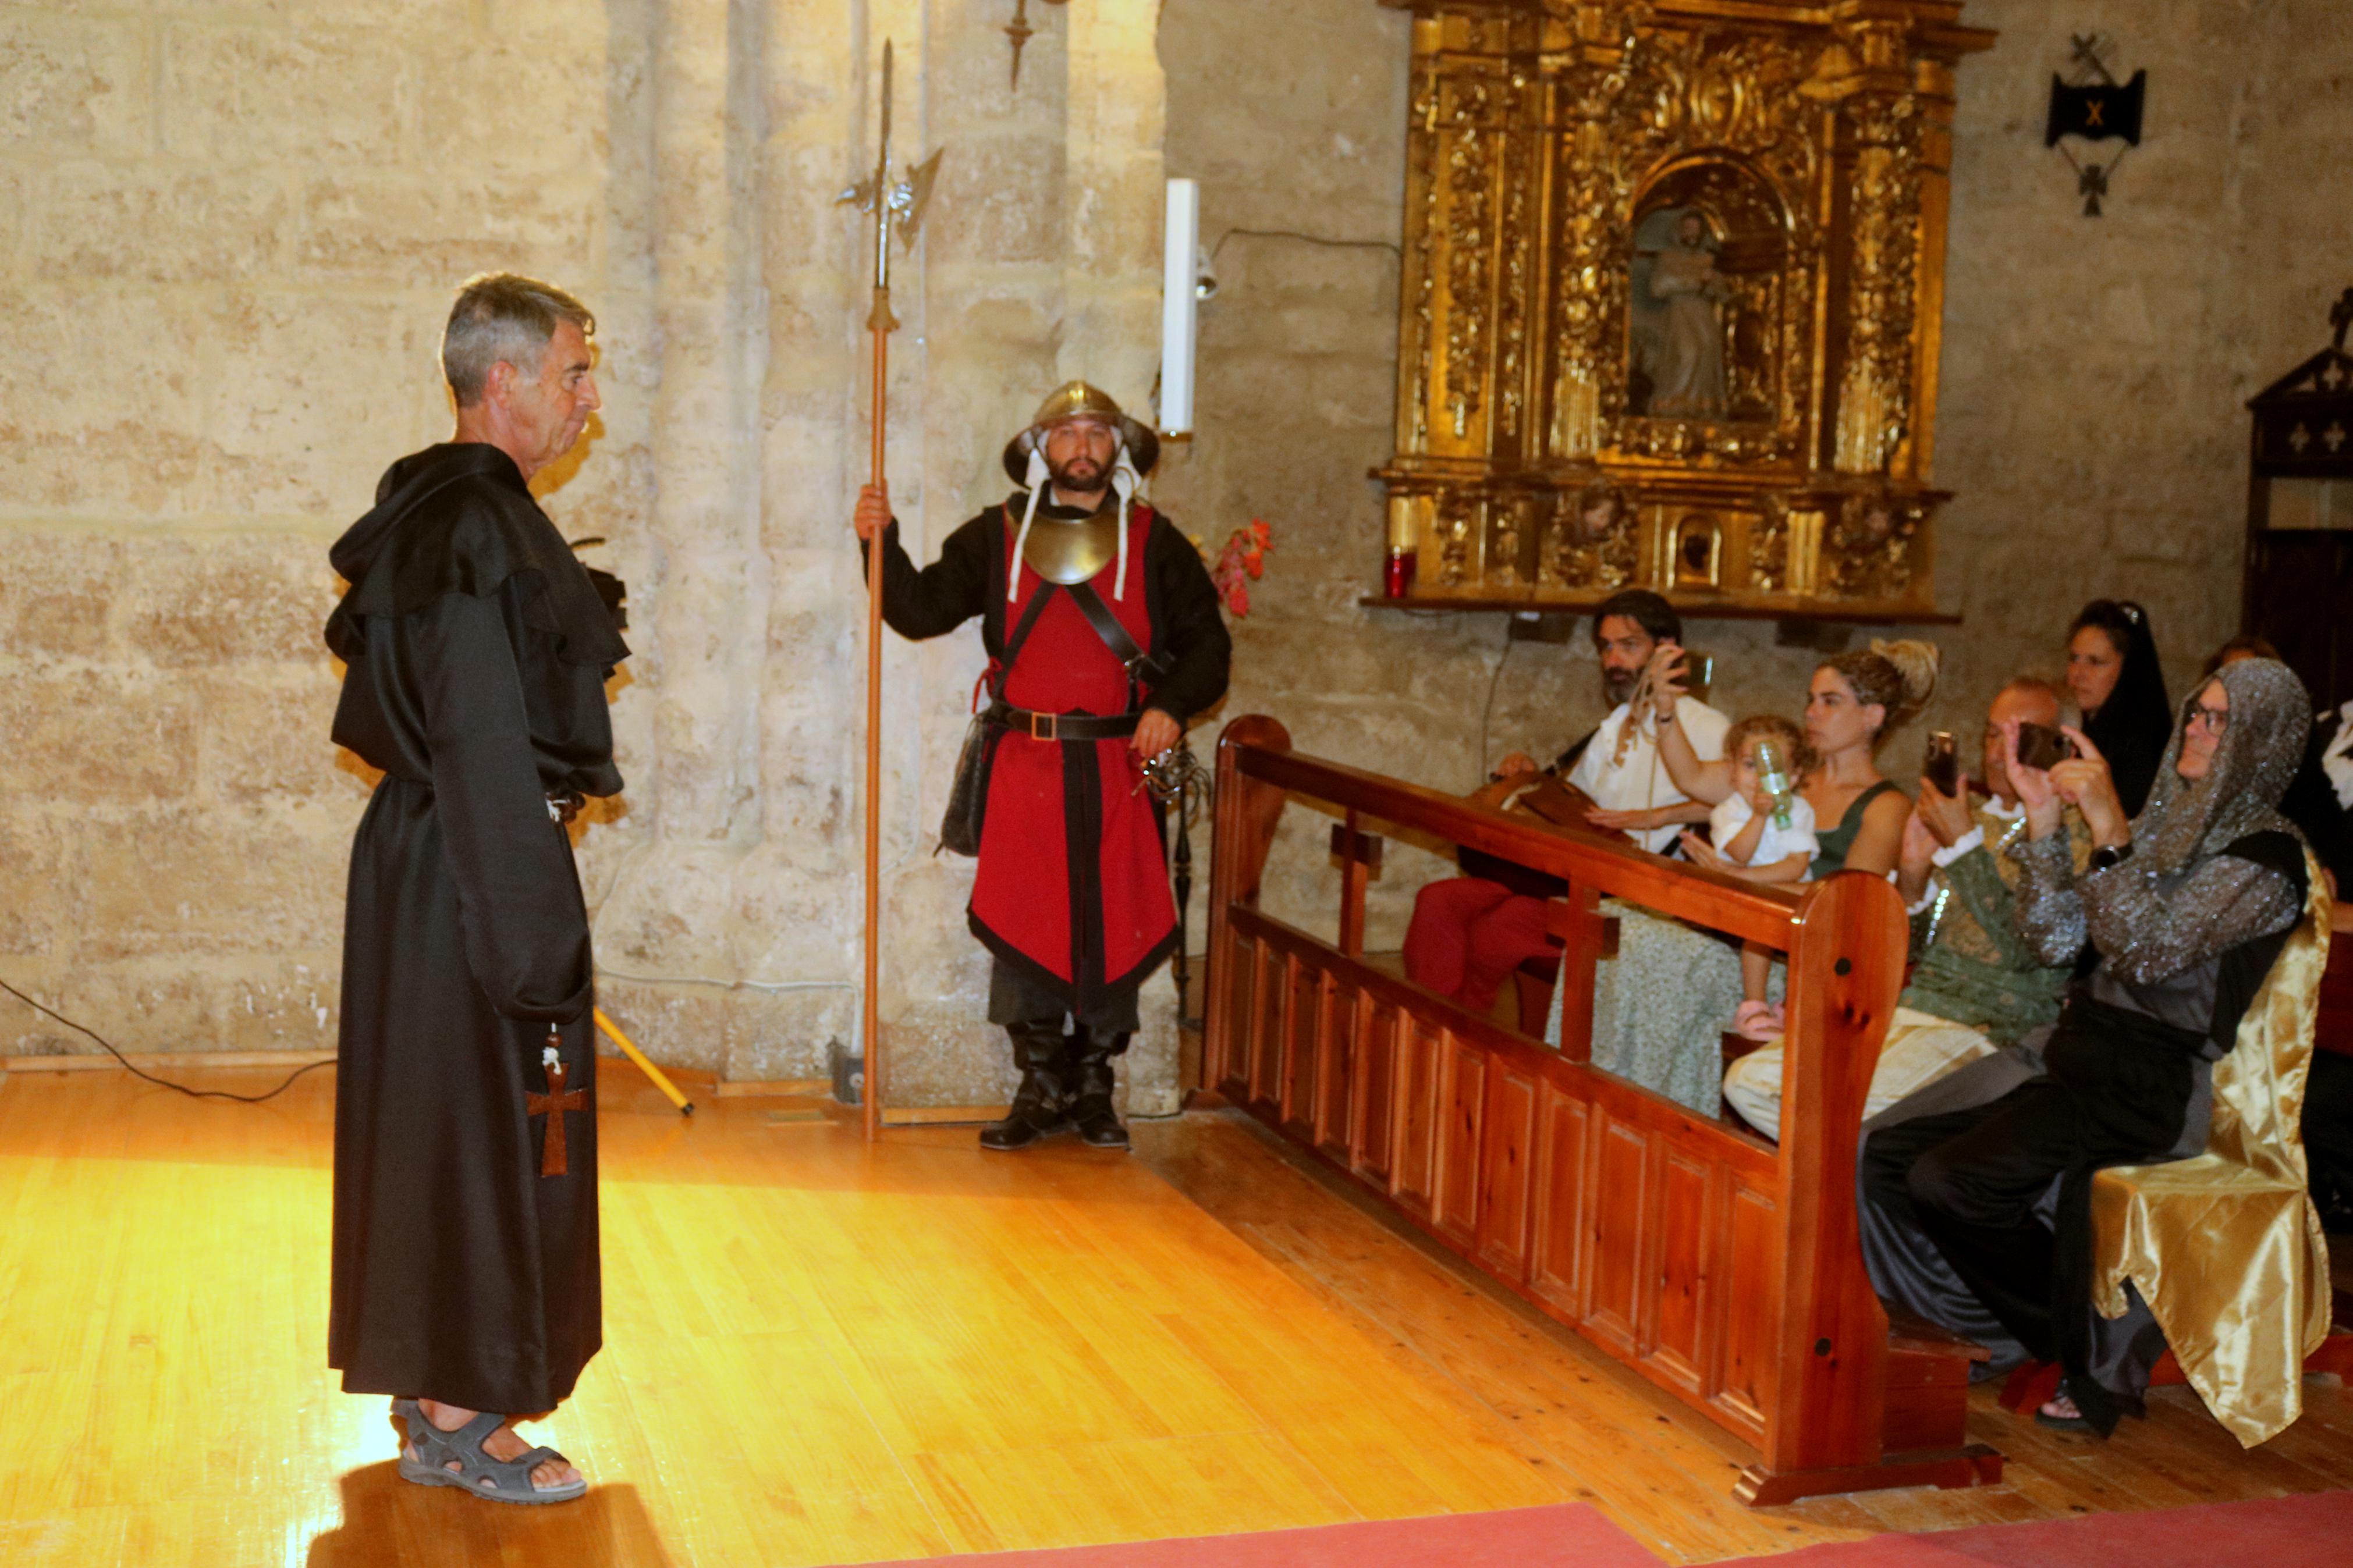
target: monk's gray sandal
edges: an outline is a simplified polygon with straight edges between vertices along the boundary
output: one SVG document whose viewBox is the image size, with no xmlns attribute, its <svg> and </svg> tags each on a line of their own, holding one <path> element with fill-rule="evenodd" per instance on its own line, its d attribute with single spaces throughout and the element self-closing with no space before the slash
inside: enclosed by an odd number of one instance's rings
<svg viewBox="0 0 2353 1568">
<path fill-rule="evenodd" d="M 403 1479 L 421 1485 L 456 1487 L 490 1500 L 527 1505 L 554 1503 L 579 1498 L 588 1489 L 586 1479 L 550 1489 L 535 1488 L 530 1473 L 542 1463 L 564 1460 L 564 1456 L 545 1447 L 535 1447 L 513 1460 L 502 1461 L 490 1458 L 480 1445 L 505 1424 L 506 1416 L 486 1411 L 452 1432 L 436 1427 L 416 1401 L 396 1399 L 393 1411 L 405 1421 L 410 1437 L 399 1458 L 398 1472 Z M 454 1460 L 461 1468 L 453 1471 L 447 1467 Z M 412 1459 L 407 1453 L 414 1447 L 419 1458 Z"/>
</svg>

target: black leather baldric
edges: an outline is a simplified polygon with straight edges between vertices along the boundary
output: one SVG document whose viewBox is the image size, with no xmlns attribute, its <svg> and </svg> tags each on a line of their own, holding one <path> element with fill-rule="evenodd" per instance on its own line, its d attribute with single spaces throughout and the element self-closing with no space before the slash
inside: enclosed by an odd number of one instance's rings
<svg viewBox="0 0 2353 1568">
<path fill-rule="evenodd" d="M 1166 661 L 1147 655 L 1089 584 L 1082 583 L 1064 588 L 1107 647 L 1120 660 L 1133 682 L 1146 684 L 1164 679 L 1167 673 Z"/>
</svg>

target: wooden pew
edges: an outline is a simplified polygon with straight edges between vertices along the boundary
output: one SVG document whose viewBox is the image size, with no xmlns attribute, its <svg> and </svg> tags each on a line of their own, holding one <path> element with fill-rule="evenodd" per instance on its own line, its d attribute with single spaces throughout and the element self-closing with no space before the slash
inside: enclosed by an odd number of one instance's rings
<svg viewBox="0 0 2353 1568">
<path fill-rule="evenodd" d="M 2000 1455 L 1965 1439 L 1967 1369 L 1978 1348 L 1921 1328 L 1894 1333 L 1862 1269 L 1857 1238 L 1853 1172 L 1862 1103 L 1905 963 L 1905 925 L 1900 901 L 1883 879 L 1842 874 L 1798 895 L 1715 875 L 1360 770 L 1293 753 L 1279 722 L 1256 715 L 1229 724 L 1219 747 L 1202 1087 L 1221 1094 L 1377 1194 L 1425 1233 L 1757 1449 L 1734 1494 L 1755 1506 L 1873 1488 L 1990 1483 L 2000 1477 Z M 1789 964 L 1786 1139 L 1778 1148 L 1591 1067 L 1588 1059 L 1605 894 L 1787 952 Z M 1364 899 L 1383 823 L 1488 851 L 1567 880 L 1551 923 L 1564 940 L 1565 1049 L 1553 1051 L 1363 961 Z M 1293 796 L 1335 811 L 1343 879 L 1336 945 L 1272 918 L 1258 908 L 1261 878 L 1279 819 Z"/>
</svg>

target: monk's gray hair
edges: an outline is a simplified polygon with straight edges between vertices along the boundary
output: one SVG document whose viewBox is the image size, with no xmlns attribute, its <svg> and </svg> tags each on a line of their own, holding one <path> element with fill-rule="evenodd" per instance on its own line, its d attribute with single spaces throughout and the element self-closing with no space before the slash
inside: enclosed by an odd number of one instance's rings
<svg viewBox="0 0 2353 1568">
<path fill-rule="evenodd" d="M 515 273 L 483 273 L 470 279 L 459 288 L 445 329 L 441 351 L 443 372 L 460 408 L 475 405 L 485 393 L 492 366 L 502 362 L 514 365 L 522 375 L 536 378 L 549 342 L 562 321 L 570 321 L 586 337 L 595 334 L 594 314 L 572 294 L 545 282 Z"/>
</svg>

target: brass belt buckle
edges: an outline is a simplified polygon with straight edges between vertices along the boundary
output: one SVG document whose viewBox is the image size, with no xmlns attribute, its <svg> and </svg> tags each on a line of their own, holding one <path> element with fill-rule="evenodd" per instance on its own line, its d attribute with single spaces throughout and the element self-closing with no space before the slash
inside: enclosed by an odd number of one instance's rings
<svg viewBox="0 0 2353 1568">
<path fill-rule="evenodd" d="M 1046 741 L 1054 741 L 1058 739 L 1057 731 L 1058 715 L 1033 711 L 1029 714 L 1029 733 L 1032 740 Z"/>
</svg>

